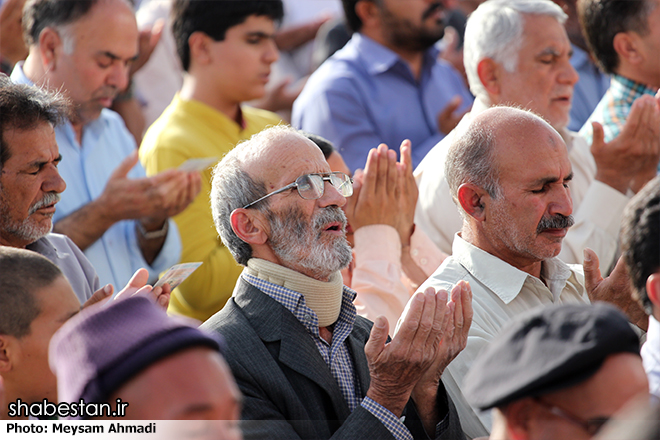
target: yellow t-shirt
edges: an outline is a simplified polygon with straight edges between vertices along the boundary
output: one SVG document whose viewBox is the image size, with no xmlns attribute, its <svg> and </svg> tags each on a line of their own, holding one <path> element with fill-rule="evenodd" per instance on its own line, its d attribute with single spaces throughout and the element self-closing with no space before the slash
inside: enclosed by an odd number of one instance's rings
<svg viewBox="0 0 660 440">
<path fill-rule="evenodd" d="M 169 106 L 147 131 L 140 148 L 140 159 L 148 175 L 153 175 L 168 169 L 177 167 L 190 158 L 215 157 L 219 160 L 239 142 L 248 138 L 269 126 L 281 123 L 281 119 L 274 113 L 249 107 L 242 107 L 243 127 L 211 107 L 198 101 L 183 101 L 177 94 Z M 222 308 L 231 295 L 237 279 L 243 269 L 235 261 L 227 248 L 222 244 L 213 222 L 209 198 L 211 187 L 212 165 L 202 173 L 202 185 L 201 192 L 186 210 L 174 217 L 178 227 L 183 247 L 181 262 L 204 262 L 186 281 L 173 291 L 168 312 L 184 315 L 203 321 Z"/>
</svg>

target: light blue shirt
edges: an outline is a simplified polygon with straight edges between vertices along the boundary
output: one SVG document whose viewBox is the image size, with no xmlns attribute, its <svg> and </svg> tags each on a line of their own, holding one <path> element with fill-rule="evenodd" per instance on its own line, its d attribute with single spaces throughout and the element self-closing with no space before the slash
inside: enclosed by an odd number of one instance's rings
<svg viewBox="0 0 660 440">
<path fill-rule="evenodd" d="M 579 79 L 574 88 L 572 104 L 568 129 L 576 132 L 580 130 L 592 113 L 609 87 L 610 83 L 609 77 L 601 72 L 598 68 L 591 60 L 588 53 L 576 46 L 572 44 L 573 54 L 570 60 L 571 64 L 579 74 Z"/>
<path fill-rule="evenodd" d="M 313 73 L 293 106 L 292 123 L 295 127 L 321 136 L 331 141 L 341 154 L 350 169 L 364 168 L 369 150 L 383 143 L 398 151 L 401 141 L 411 139 L 413 166 L 417 166 L 429 150 L 445 136 L 438 129 L 438 115 L 456 94 L 462 98 L 461 112 L 467 110 L 474 100 L 457 71 L 447 63 L 437 58 L 438 50 L 432 47 L 425 52 L 420 80 L 415 79 L 407 63 L 394 52 L 365 36 L 356 32 L 345 47 L 333 55 Z"/>
<path fill-rule="evenodd" d="M 59 165 L 59 172 L 68 186 L 62 194 L 53 219 L 55 223 L 100 196 L 110 176 L 117 166 L 136 149 L 136 144 L 120 116 L 111 110 L 104 109 L 98 119 L 85 125 L 83 130 L 82 145 L 78 144 L 73 127 L 68 121 L 55 129 L 57 143 L 63 159 Z M 136 270 L 143 267 L 149 270 L 151 279 L 156 279 L 158 274 L 179 261 L 181 250 L 181 242 L 175 223 L 170 219 L 167 237 L 159 254 L 151 265 L 147 264 L 142 254 L 138 241 L 135 220 L 128 220 L 117 222 L 104 233 L 102 237 L 83 251 L 96 270 L 101 284 L 113 283 L 116 292 L 124 287 Z M 16 83 L 33 84 L 25 75 L 19 62 L 12 73 L 11 79 Z M 142 178 L 147 175 L 139 162 L 128 174 L 128 178 Z"/>
</svg>

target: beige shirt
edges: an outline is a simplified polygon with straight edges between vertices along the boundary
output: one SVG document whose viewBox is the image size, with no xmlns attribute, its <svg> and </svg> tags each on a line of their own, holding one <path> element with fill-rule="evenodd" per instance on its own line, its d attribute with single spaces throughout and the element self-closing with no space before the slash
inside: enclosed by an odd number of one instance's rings
<svg viewBox="0 0 660 440">
<path fill-rule="evenodd" d="M 491 422 L 489 413 L 480 414 L 478 419 L 475 413 L 466 403 L 460 390 L 465 376 L 478 354 L 510 320 L 519 314 L 539 306 L 562 303 L 589 303 L 584 283 L 582 267 L 578 265 L 567 265 L 557 257 L 542 262 L 542 277 L 546 283 L 514 267 L 502 260 L 474 246 L 456 235 L 453 243 L 452 256 L 448 257 L 438 269 L 419 289 L 424 289 L 430 286 L 448 290 L 460 280 L 467 280 L 472 288 L 474 314 L 466 347 L 449 366 L 442 377 L 455 404 L 456 404 L 464 431 L 472 438 L 488 434 Z"/>
<path fill-rule="evenodd" d="M 604 274 L 609 272 L 618 255 L 618 235 L 623 209 L 629 200 L 627 196 L 601 182 L 595 180 L 596 165 L 586 141 L 575 133 L 565 131 L 560 133 L 566 142 L 574 176 L 569 185 L 573 202 L 573 214 L 575 221 L 564 240 L 559 258 L 568 263 L 581 264 L 585 246 L 593 249 L 599 257 L 601 270 Z M 415 216 L 415 222 L 443 252 L 450 253 L 454 234 L 461 230 L 463 221 L 458 209 L 452 199 L 444 173 L 446 157 L 454 132 L 452 132 L 434 147 L 415 170 L 415 176 L 419 189 L 419 195 Z M 475 101 L 472 112 L 464 117 L 462 122 L 467 121 L 470 116 L 486 109 L 485 105 L 479 101 Z"/>
</svg>

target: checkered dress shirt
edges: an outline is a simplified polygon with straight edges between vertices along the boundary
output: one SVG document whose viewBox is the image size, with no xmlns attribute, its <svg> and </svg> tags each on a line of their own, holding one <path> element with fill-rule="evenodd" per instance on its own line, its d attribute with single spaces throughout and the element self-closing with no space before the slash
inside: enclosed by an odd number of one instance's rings
<svg viewBox="0 0 660 440">
<path fill-rule="evenodd" d="M 351 411 L 360 405 L 366 409 L 379 419 L 397 440 L 412 440 L 412 435 L 399 418 L 382 406 L 368 397 L 361 398 L 359 380 L 355 373 L 352 359 L 346 343 L 346 339 L 352 331 L 356 315 L 356 310 L 353 301 L 357 293 L 344 285 L 343 290 L 342 304 L 339 317 L 334 326 L 332 333 L 332 344 L 320 337 L 317 316 L 313 310 L 306 306 L 305 299 L 302 294 L 281 286 L 266 281 L 243 272 L 243 279 L 266 294 L 289 310 L 305 327 L 314 341 L 322 357 L 330 369 Z"/>
</svg>

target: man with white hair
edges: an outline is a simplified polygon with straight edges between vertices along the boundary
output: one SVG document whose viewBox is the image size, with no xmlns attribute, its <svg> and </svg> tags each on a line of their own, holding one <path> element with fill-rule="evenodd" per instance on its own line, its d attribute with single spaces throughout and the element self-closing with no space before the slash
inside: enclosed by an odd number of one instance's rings
<svg viewBox="0 0 660 440">
<path fill-rule="evenodd" d="M 561 135 L 567 145 L 574 176 L 568 184 L 575 209 L 575 225 L 569 230 L 559 257 L 568 263 L 580 263 L 585 247 L 593 249 L 600 258 L 601 269 L 607 270 L 615 260 L 619 224 L 631 185 L 638 177 L 639 168 L 654 158 L 659 147 L 660 113 L 656 101 L 650 96 L 639 98 L 621 135 L 606 144 L 601 136 L 595 137 L 591 150 L 584 140 L 566 129 L 573 91 L 578 75 L 570 63 L 571 45 L 563 26 L 566 16 L 559 6 L 548 0 L 492 0 L 484 3 L 471 15 L 466 28 L 464 58 L 469 83 L 476 100 L 468 119 L 492 106 L 505 104 L 526 108 L 546 119 Z M 461 229 L 462 219 L 452 200 L 443 171 L 446 153 L 452 134 L 434 147 L 415 171 L 420 190 L 415 222 L 445 252 L 450 253 L 455 233 Z"/>
<path fill-rule="evenodd" d="M 278 439 L 364 439 L 460 438 L 460 425 L 453 405 L 440 381 L 443 370 L 464 345 L 472 308 L 463 308 L 460 298 L 469 294 L 468 284 L 461 282 L 451 289 L 453 295 L 448 303 L 447 291 L 416 292 L 387 346 L 388 321 L 381 315 L 373 323 L 355 314 L 355 292 L 344 286 L 339 271 L 351 261 L 351 251 L 345 237 L 346 218 L 341 208 L 353 191 L 351 179 L 343 173 L 332 172 L 319 147 L 290 127 L 278 126 L 266 129 L 230 151 L 215 168 L 211 195 L 214 220 L 221 238 L 239 264 L 246 266 L 227 305 L 202 325 L 223 335 L 227 345 L 226 357 L 244 397 L 242 415 L 245 438 Z"/>
</svg>

